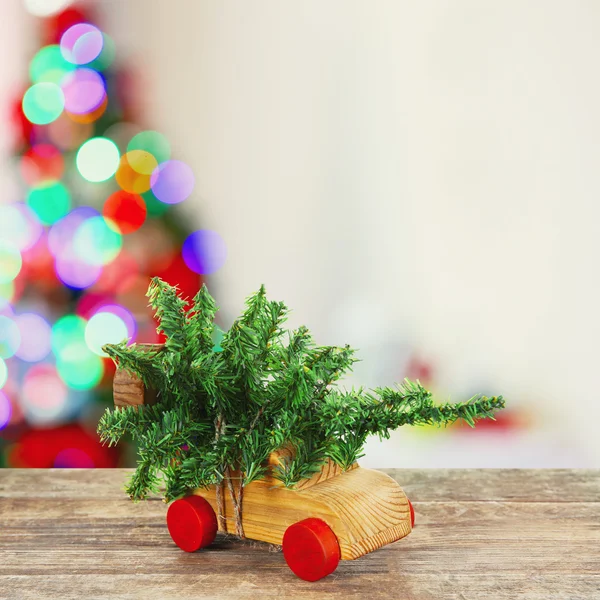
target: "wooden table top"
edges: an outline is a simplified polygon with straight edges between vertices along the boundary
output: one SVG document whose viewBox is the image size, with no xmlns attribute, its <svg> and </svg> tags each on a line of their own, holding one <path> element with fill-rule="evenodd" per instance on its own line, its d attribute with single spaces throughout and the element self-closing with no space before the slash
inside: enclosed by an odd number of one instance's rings
<svg viewBox="0 0 600 600">
<path fill-rule="evenodd" d="M 0 469 L 0 599 L 5 600 L 98 600 L 241 598 L 395 598 L 399 600 L 498 600 L 531 599 L 600 600 L 600 470 L 385 470 L 403 486 L 416 511 L 416 526 L 410 536 L 354 561 L 342 561 L 334 574 L 316 583 L 301 582 L 287 567 L 280 552 L 265 544 L 218 538 L 214 546 L 194 554 L 183 553 L 171 541 L 165 523 L 166 505 L 157 499 L 134 505 L 121 490 L 129 470 L 18 470 Z"/>
</svg>

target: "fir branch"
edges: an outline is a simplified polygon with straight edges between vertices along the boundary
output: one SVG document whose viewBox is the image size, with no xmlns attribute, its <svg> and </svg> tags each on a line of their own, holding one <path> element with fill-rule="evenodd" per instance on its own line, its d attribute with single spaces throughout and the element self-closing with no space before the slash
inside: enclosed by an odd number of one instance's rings
<svg viewBox="0 0 600 600">
<path fill-rule="evenodd" d="M 213 338 L 213 332 L 215 327 L 214 320 L 215 315 L 218 309 L 214 300 L 209 293 L 205 283 L 194 298 L 191 307 L 186 316 L 187 323 L 186 334 L 189 355 L 191 361 L 201 359 L 211 352 L 214 345 Z"/>
<path fill-rule="evenodd" d="M 347 345 L 343 348 L 331 346 L 320 347 L 310 357 L 306 362 L 305 366 L 313 371 L 317 380 L 315 392 L 318 398 L 323 398 L 326 392 L 326 389 L 340 379 L 345 374 L 352 369 L 352 365 L 357 361 L 354 357 L 355 350 Z"/>
<path fill-rule="evenodd" d="M 128 370 L 139 376 L 147 387 L 159 388 L 164 380 L 164 374 L 160 366 L 159 357 L 164 351 L 163 347 L 151 345 L 141 345 L 133 344 L 127 347 L 127 341 L 120 342 L 122 343 L 104 345 L 103 350 L 115 363 L 119 368 Z"/>
<path fill-rule="evenodd" d="M 130 479 L 126 487 L 126 491 L 132 500 L 137 501 L 145 499 L 149 495 L 154 494 L 158 494 L 158 490 L 160 481 L 157 475 L 156 467 L 149 461 L 140 456 L 137 467 Z"/>
<path fill-rule="evenodd" d="M 189 306 L 173 286 L 154 278 L 147 293 L 167 342 L 161 347 L 114 344 L 104 348 L 119 366 L 139 376 L 146 386 L 159 392 L 160 402 L 154 406 L 109 410 L 101 417 L 98 429 L 102 442 L 113 445 L 129 433 L 139 444 L 139 462 L 127 491 L 136 500 L 157 492 L 161 473 L 166 483 L 165 498 L 171 500 L 199 488 L 215 485 L 221 530 L 225 530 L 223 490 L 226 486 L 233 502 L 237 534 L 243 536 L 242 517 L 244 487 L 268 474 L 267 459 L 270 453 L 285 446 L 293 448 L 293 454 L 270 472 L 288 487 L 314 475 L 328 458 L 346 470 L 361 456 L 368 435 L 388 437 L 391 431 L 403 425 L 447 424 L 461 419 L 472 426 L 480 418 L 492 418 L 495 411 L 505 407 L 502 397 L 475 396 L 466 402 L 437 404 L 421 383 L 406 380 L 396 388 L 341 390 L 335 386 L 356 361 L 352 347 L 316 346 L 306 326 L 288 334 L 288 344 L 283 343 L 283 325 L 288 311 L 284 303 L 268 301 L 264 286 L 246 300 L 245 310 L 223 337 L 219 353 L 213 351 L 214 317 L 218 308 L 204 285 Z"/>
<path fill-rule="evenodd" d="M 150 283 L 147 294 L 150 306 L 154 309 L 158 324 L 157 331 L 164 334 L 167 339 L 165 343 L 166 348 L 178 353 L 185 354 L 187 351 L 186 341 L 187 343 L 186 310 L 186 302 L 178 296 L 177 288 L 170 285 L 156 277 L 153 277 Z"/>
</svg>

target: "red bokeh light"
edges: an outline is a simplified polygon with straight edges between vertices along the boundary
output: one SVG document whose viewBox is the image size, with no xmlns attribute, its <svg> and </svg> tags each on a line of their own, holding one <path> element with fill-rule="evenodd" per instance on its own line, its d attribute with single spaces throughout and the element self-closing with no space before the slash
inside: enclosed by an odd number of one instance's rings
<svg viewBox="0 0 600 600">
<path fill-rule="evenodd" d="M 21 158 L 20 166 L 23 179 L 30 187 L 51 180 L 60 180 L 64 171 L 64 158 L 60 151 L 54 146 L 50 144 L 38 144 L 29 149 Z"/>
<path fill-rule="evenodd" d="M 10 466 L 21 468 L 52 468 L 61 453 L 64 459 L 67 450 L 74 449 L 78 450 L 89 459 L 84 466 L 90 466 L 89 462 L 96 468 L 107 468 L 116 467 L 118 463 L 119 451 L 115 448 L 110 448 L 101 445 L 96 434 L 88 431 L 78 424 L 72 424 L 54 428 L 40 429 L 34 429 L 27 431 L 13 447 L 9 454 L 9 460 Z M 82 464 L 60 464 L 63 466 L 80 467 Z"/>
<path fill-rule="evenodd" d="M 118 191 L 109 196 L 104 205 L 103 212 L 104 217 L 111 220 L 118 228 L 121 234 L 128 234 L 133 232 L 140 228 L 145 221 L 147 212 L 145 202 L 141 196 L 123 191 Z"/>
<path fill-rule="evenodd" d="M 59 13 L 44 20 L 43 24 L 45 44 L 59 44 L 62 36 L 69 28 L 78 23 L 88 22 L 93 16 L 89 10 L 85 11 L 75 7 L 71 7 Z"/>
</svg>

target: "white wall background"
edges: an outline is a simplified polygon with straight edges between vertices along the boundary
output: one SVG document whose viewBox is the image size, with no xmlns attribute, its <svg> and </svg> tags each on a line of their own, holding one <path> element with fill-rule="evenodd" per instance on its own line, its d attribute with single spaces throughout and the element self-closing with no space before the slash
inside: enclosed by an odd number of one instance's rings
<svg viewBox="0 0 600 600">
<path fill-rule="evenodd" d="M 476 433 L 457 442 L 442 434 L 435 444 L 399 432 L 384 446 L 370 443 L 367 463 L 415 466 L 600 466 L 599 350 L 600 151 L 600 4 L 594 1 L 492 1 L 306 0 L 299 2 L 268 0 L 126 0 L 100 3 L 121 55 L 138 65 L 144 74 L 148 124 L 170 136 L 176 155 L 192 164 L 197 178 L 196 199 L 186 207 L 202 226 L 219 230 L 229 246 L 229 260 L 213 282 L 226 315 L 234 316 L 246 295 L 264 281 L 270 294 L 295 308 L 294 325 L 305 321 L 322 343 L 349 343 L 363 349 L 360 376 L 367 385 L 392 383 L 405 347 L 414 347 L 437 364 L 437 387 L 455 398 L 478 390 L 503 393 L 513 405 L 541 412 L 533 429 L 514 436 L 492 438 Z"/>
</svg>

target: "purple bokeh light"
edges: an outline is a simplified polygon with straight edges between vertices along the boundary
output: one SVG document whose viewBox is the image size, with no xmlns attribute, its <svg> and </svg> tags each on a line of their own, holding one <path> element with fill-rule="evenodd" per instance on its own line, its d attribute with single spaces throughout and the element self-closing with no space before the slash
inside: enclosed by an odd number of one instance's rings
<svg viewBox="0 0 600 600">
<path fill-rule="evenodd" d="M 97 58 L 101 52 L 104 44 L 103 34 L 98 28 L 88 23 L 78 23 L 69 28 L 62 36 L 60 42 L 60 47 L 61 53 L 65 59 L 72 64 L 83 65 L 91 62 Z"/>
<path fill-rule="evenodd" d="M 101 75 L 97 72 L 91 69 L 83 68 L 79 68 L 67 74 L 62 81 L 61 86 L 65 99 L 65 110 L 76 115 L 82 115 L 92 112 L 100 106 L 104 100 L 106 96 L 105 82 Z"/>
<path fill-rule="evenodd" d="M 198 230 L 187 237 L 183 244 L 182 251 L 182 255 L 185 263 L 189 269 L 199 274 L 207 275 L 213 273 L 222 267 L 226 260 L 227 256 L 227 248 L 224 240 L 217 232 L 210 230 Z"/>
<path fill-rule="evenodd" d="M 182 202 L 190 196 L 196 183 L 192 169 L 184 162 L 176 160 L 168 160 L 158 165 L 151 175 L 150 183 L 153 194 L 160 201 L 167 204 L 176 204 Z"/>
</svg>

